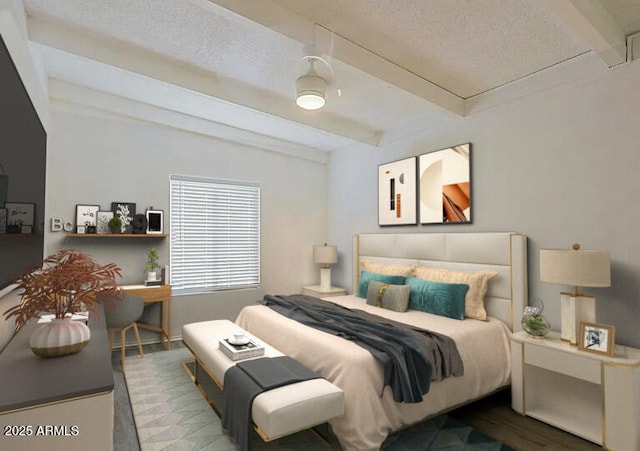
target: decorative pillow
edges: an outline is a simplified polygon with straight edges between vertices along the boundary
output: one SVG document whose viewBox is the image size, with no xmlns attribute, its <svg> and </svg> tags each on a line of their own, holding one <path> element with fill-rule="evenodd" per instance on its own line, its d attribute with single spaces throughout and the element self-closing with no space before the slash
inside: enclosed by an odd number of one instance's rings
<svg viewBox="0 0 640 451">
<path fill-rule="evenodd" d="M 361 263 L 362 263 L 362 269 L 365 271 L 380 274 L 402 276 L 408 277 L 413 275 L 413 271 L 415 264 L 399 264 L 380 262 L 367 260 L 363 259 Z"/>
<path fill-rule="evenodd" d="M 374 280 L 382 282 L 389 284 L 399 285 L 403 285 L 405 281 L 405 277 L 401 276 L 389 275 L 373 273 L 366 271 L 362 271 L 360 278 L 358 291 L 357 296 L 363 298 L 367 299 L 368 286 L 370 281 Z"/>
<path fill-rule="evenodd" d="M 489 279 L 497 275 L 497 271 L 491 270 L 469 271 L 454 271 L 438 268 L 434 268 L 423 266 L 417 266 L 414 271 L 416 277 L 422 279 L 439 282 L 465 284 L 469 286 L 465 299 L 465 317 L 482 320 L 486 320 L 487 315 L 484 306 L 484 298 L 487 291 Z"/>
<path fill-rule="evenodd" d="M 374 305 L 378 307 L 395 311 L 402 312 L 406 311 L 408 307 L 411 291 L 411 287 L 408 285 L 393 285 L 373 280 L 369 282 L 366 301 L 367 304 Z"/>
<path fill-rule="evenodd" d="M 409 308 L 455 319 L 463 320 L 465 313 L 465 297 L 470 287 L 465 284 L 454 284 L 431 281 L 410 277 L 405 280 L 410 288 L 410 295 Z"/>
</svg>

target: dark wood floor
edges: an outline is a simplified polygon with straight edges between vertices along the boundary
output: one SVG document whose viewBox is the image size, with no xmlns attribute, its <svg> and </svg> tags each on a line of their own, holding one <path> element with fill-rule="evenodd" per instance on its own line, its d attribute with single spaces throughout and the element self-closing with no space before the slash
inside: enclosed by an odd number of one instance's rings
<svg viewBox="0 0 640 451">
<path fill-rule="evenodd" d="M 511 409 L 510 389 L 504 391 L 451 412 L 451 415 L 489 436 L 494 438 L 519 451 L 537 451 L 541 450 L 576 451 L 603 450 L 600 446 L 531 418 L 522 416 Z"/>
<path fill-rule="evenodd" d="M 510 390 L 504 390 L 494 395 L 450 412 L 451 415 L 489 436 L 494 438 L 519 451 L 585 451 L 602 449 L 601 447 L 541 422 L 518 414 L 511 409 Z M 112 361 L 116 383 L 114 396 L 115 402 L 114 451 L 139 451 L 137 436 L 119 360 L 120 356 L 119 350 L 114 350 Z M 166 345 L 155 344 L 143 346 L 144 353 L 160 352 L 166 349 Z M 127 349 L 127 354 L 137 355 L 137 348 Z M 172 342 L 172 348 L 183 347 L 182 342 Z"/>
</svg>

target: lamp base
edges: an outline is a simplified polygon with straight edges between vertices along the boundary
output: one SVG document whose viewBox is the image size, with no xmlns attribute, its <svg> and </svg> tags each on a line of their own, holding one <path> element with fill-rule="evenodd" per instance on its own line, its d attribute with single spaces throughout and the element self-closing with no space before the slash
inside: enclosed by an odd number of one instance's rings
<svg viewBox="0 0 640 451">
<path fill-rule="evenodd" d="M 596 299 L 594 296 L 584 296 L 586 295 L 577 296 L 566 293 L 561 293 L 561 339 L 568 342 L 572 345 L 577 345 L 580 334 L 580 322 L 587 322 L 596 323 L 596 307 L 595 303 Z"/>
<path fill-rule="evenodd" d="M 331 268 L 327 267 L 328 268 L 321 268 L 321 274 L 320 287 L 321 291 L 329 291 L 331 287 Z"/>
</svg>

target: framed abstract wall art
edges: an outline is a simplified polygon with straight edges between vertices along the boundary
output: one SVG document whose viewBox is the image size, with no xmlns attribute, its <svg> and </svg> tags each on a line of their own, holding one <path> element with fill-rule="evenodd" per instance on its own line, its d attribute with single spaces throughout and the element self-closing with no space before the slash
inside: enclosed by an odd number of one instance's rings
<svg viewBox="0 0 640 451">
<path fill-rule="evenodd" d="M 472 223 L 471 186 L 471 144 L 467 143 L 424 154 L 419 156 L 419 201 L 420 223 L 425 224 L 450 223 Z"/>
<path fill-rule="evenodd" d="M 35 218 L 35 203 L 28 203 L 6 202 L 5 204 L 6 212 L 6 233 L 22 233 L 22 226 L 27 225 L 34 226 Z"/>
<path fill-rule="evenodd" d="M 378 213 L 380 226 L 393 225 L 406 225 L 417 224 L 417 196 L 416 173 L 417 165 L 415 156 L 405 159 L 384 164 L 378 166 Z"/>
<path fill-rule="evenodd" d="M 136 204 L 129 202 L 111 202 L 111 210 L 114 214 L 114 216 L 120 218 L 122 222 L 122 233 L 133 233 L 133 226 L 132 222 L 134 217 L 136 213 Z"/>
<path fill-rule="evenodd" d="M 97 225 L 97 214 L 100 208 L 98 205 L 76 205 L 76 225 L 79 226 L 91 227 L 95 228 Z"/>
<path fill-rule="evenodd" d="M 97 220 L 97 234 L 106 234 L 110 233 L 110 229 L 108 224 L 115 214 L 111 211 L 98 211 L 96 216 Z"/>
</svg>

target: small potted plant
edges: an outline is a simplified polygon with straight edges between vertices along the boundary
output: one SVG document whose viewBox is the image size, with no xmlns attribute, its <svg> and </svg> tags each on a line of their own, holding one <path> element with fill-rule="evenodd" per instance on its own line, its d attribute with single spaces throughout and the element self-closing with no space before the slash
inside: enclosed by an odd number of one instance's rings
<svg viewBox="0 0 640 451">
<path fill-rule="evenodd" d="M 154 281 L 158 280 L 157 274 L 157 270 L 160 269 L 157 248 L 150 248 L 147 253 L 147 261 L 145 265 L 145 269 L 147 270 L 147 274 L 146 281 Z"/>
<path fill-rule="evenodd" d="M 97 299 L 97 292 L 109 300 L 121 299 L 115 277 L 121 277 L 121 269 L 112 263 L 103 266 L 94 261 L 90 256 L 72 249 L 64 249 L 48 257 L 39 265 L 26 271 L 17 278 L 18 289 L 23 289 L 21 294 L 22 302 L 3 313 L 6 318 L 15 317 L 16 328 L 15 333 L 30 320 L 37 318 L 42 314 L 53 314 L 54 318 L 49 323 L 45 323 L 33 332 L 30 338 L 30 345 L 34 353 L 42 357 L 56 357 L 79 352 L 90 340 L 90 330 L 82 321 L 72 321 L 72 315 L 85 310 L 97 315 L 100 303 Z"/>
<path fill-rule="evenodd" d="M 122 221 L 119 217 L 115 216 L 109 220 L 108 225 L 108 226 L 113 234 L 117 234 L 122 232 Z"/>
</svg>

